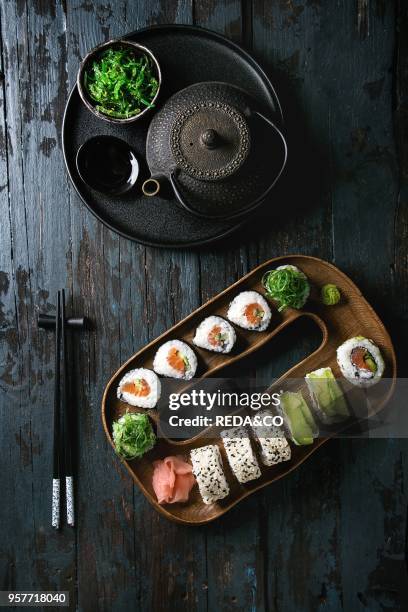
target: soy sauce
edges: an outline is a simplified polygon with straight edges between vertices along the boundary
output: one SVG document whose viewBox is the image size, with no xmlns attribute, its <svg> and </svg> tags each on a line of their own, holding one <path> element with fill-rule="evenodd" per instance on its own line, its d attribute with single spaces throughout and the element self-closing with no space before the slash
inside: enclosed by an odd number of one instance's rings
<svg viewBox="0 0 408 612">
<path fill-rule="evenodd" d="M 139 172 L 139 164 L 135 154 L 129 145 L 124 141 L 118 138 L 110 136 L 97 136 L 86 141 L 79 149 L 77 155 L 77 168 L 81 178 L 89 187 L 103 193 L 111 195 L 120 195 L 130 190 L 136 182 Z"/>
</svg>

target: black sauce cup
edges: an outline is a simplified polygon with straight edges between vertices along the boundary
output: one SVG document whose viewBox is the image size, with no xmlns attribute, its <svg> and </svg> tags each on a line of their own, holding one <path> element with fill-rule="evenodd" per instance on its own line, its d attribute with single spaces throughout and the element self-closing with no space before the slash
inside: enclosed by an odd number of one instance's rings
<svg viewBox="0 0 408 612">
<path fill-rule="evenodd" d="M 91 98 L 86 89 L 84 81 L 84 76 L 86 71 L 94 60 L 99 56 L 101 52 L 110 49 L 130 49 L 136 56 L 140 56 L 144 55 L 150 58 L 158 83 L 158 88 L 154 98 L 150 101 L 153 106 L 158 98 L 161 87 L 162 79 L 160 66 L 154 54 L 147 48 L 137 43 L 128 40 L 118 39 L 114 39 L 100 45 L 91 50 L 83 59 L 78 70 L 77 81 L 78 92 L 85 106 L 97 117 L 110 123 L 124 125 L 133 123 L 154 109 L 151 107 L 146 107 L 139 113 L 128 118 L 116 118 L 105 114 L 97 110 L 94 103 Z"/>
<path fill-rule="evenodd" d="M 132 148 L 123 140 L 109 135 L 99 135 L 91 138 L 84 142 L 77 151 L 76 162 L 77 170 L 83 182 L 92 189 L 110 196 L 120 196 L 131 190 L 136 184 L 139 173 L 139 163 L 136 155 Z"/>
</svg>

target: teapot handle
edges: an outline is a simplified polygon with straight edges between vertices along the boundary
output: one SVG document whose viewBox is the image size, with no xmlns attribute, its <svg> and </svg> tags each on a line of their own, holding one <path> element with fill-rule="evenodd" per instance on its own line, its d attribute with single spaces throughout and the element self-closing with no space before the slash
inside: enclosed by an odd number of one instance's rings
<svg viewBox="0 0 408 612">
<path fill-rule="evenodd" d="M 287 158 L 287 145 L 286 140 L 283 134 L 273 122 L 273 121 L 258 111 L 249 111 L 250 116 L 252 115 L 262 120 L 272 128 L 280 138 L 282 142 L 284 151 L 283 160 L 278 173 L 273 181 L 263 193 L 254 200 L 244 209 L 232 214 L 227 214 L 215 215 L 201 212 L 188 203 L 182 194 L 177 177 L 178 169 L 174 168 L 170 174 L 169 179 L 176 198 L 181 205 L 189 212 L 201 218 L 214 219 L 233 219 L 249 212 L 260 204 L 267 196 L 274 186 L 281 175 L 286 164 Z"/>
</svg>

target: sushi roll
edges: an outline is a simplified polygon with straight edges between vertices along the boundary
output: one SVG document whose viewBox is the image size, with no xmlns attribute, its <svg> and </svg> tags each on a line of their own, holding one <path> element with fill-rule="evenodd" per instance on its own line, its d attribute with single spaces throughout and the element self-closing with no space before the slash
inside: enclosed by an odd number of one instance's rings
<svg viewBox="0 0 408 612">
<path fill-rule="evenodd" d="M 263 424 L 258 425 L 252 425 L 252 430 L 259 447 L 261 460 L 264 466 L 271 466 L 291 459 L 291 448 L 287 440 L 282 434 L 279 428 L 272 426 L 267 426 Z M 267 410 L 263 410 L 256 413 L 260 422 L 267 416 L 272 418 L 273 416 L 271 412 Z"/>
<path fill-rule="evenodd" d="M 186 343 L 179 340 L 172 340 L 163 344 L 158 350 L 154 358 L 153 368 L 156 373 L 163 376 L 179 379 L 189 380 L 194 377 L 197 367 L 197 358 L 194 352 Z"/>
<path fill-rule="evenodd" d="M 229 487 L 223 470 L 221 454 L 217 445 L 209 445 L 191 450 L 190 455 L 193 468 L 193 474 L 196 479 L 203 502 L 208 505 L 226 497 L 229 493 Z"/>
<path fill-rule="evenodd" d="M 197 346 L 214 352 L 227 353 L 231 352 L 236 340 L 236 334 L 234 329 L 228 321 L 218 316 L 210 316 L 203 320 L 197 328 L 192 342 Z"/>
<path fill-rule="evenodd" d="M 140 368 L 129 371 L 122 378 L 117 389 L 117 397 L 122 401 L 137 407 L 149 409 L 154 408 L 160 398 L 161 390 L 161 384 L 157 375 L 151 370 L 144 368 Z"/>
<path fill-rule="evenodd" d="M 325 367 L 306 374 L 305 379 L 311 398 L 313 407 L 319 419 L 326 424 L 331 424 L 348 418 L 350 415 L 345 398 L 341 389 L 332 372 L 331 367 Z"/>
<path fill-rule="evenodd" d="M 301 296 L 298 296 L 299 303 L 296 307 L 297 309 L 302 308 L 308 299 L 310 294 L 310 285 L 307 277 L 300 269 L 293 265 L 287 264 L 285 265 L 279 266 L 275 269 L 280 270 L 290 270 L 296 273 L 299 278 L 303 281 L 303 292 Z"/>
<path fill-rule="evenodd" d="M 313 443 L 314 439 L 318 435 L 319 431 L 311 411 L 301 392 L 294 392 L 286 391 L 281 393 L 279 409 L 281 413 L 291 437 L 293 441 L 296 445 L 309 445 Z"/>
<path fill-rule="evenodd" d="M 265 273 L 262 279 L 262 283 L 268 297 L 276 301 L 278 306 L 278 311 L 281 312 L 288 307 L 299 309 L 303 308 L 310 294 L 310 284 L 305 274 L 295 266 L 287 264 L 278 267 Z"/>
<path fill-rule="evenodd" d="M 243 427 L 237 427 L 222 431 L 221 435 L 229 464 L 235 476 L 240 483 L 245 483 L 260 477 L 261 473 L 258 463 L 252 448 L 248 433 Z"/>
<path fill-rule="evenodd" d="M 272 314 L 268 304 L 262 295 L 255 291 L 244 291 L 236 296 L 232 301 L 228 309 L 227 317 L 231 322 L 244 329 L 255 331 L 265 331 L 270 323 Z"/>
<path fill-rule="evenodd" d="M 384 372 L 385 364 L 379 349 L 371 340 L 361 336 L 356 336 L 343 343 L 337 350 L 337 360 L 343 376 L 351 383 L 357 386 L 366 387 L 376 384 L 381 378 Z"/>
</svg>

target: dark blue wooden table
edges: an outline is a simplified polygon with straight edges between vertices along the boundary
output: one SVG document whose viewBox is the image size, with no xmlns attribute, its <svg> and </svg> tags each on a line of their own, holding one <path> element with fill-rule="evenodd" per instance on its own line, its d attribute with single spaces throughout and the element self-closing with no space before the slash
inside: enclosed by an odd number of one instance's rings
<svg viewBox="0 0 408 612">
<path fill-rule="evenodd" d="M 253 496 L 216 523 L 200 528 L 185 528 L 168 522 L 153 510 L 119 464 L 105 440 L 100 420 L 101 393 L 110 376 L 134 351 L 263 260 L 287 253 L 306 253 L 332 261 L 356 281 L 388 327 L 397 347 L 400 376 L 407 376 L 408 262 L 408 17 L 406 3 L 377 0 L 324 1 L 320 0 L 166 0 L 101 0 L 1 0 L 0 195 L 0 493 L 0 588 L 70 590 L 72 608 L 84 611 L 219 610 L 293 612 L 371 612 L 407 610 L 406 526 L 408 457 L 406 440 L 334 440 L 287 478 Z M 280 94 L 288 127 L 291 158 L 288 173 L 274 197 L 276 213 L 266 226 L 254 225 L 226 244 L 195 251 L 156 250 L 128 242 L 103 227 L 85 209 L 67 179 L 61 149 L 61 126 L 64 107 L 82 55 L 100 41 L 155 23 L 193 23 L 221 32 L 247 47 L 265 66 Z M 55 534 L 50 527 L 50 477 L 52 434 L 53 350 L 51 337 L 36 327 L 36 313 L 54 311 L 56 288 L 68 287 L 70 311 L 91 316 L 96 330 L 78 336 L 74 343 L 75 420 L 78 438 L 78 526 Z M 278 374 L 306 351 L 314 340 L 305 334 L 271 354 L 268 373 Z"/>
</svg>

